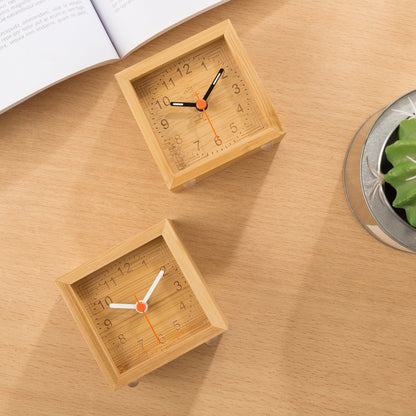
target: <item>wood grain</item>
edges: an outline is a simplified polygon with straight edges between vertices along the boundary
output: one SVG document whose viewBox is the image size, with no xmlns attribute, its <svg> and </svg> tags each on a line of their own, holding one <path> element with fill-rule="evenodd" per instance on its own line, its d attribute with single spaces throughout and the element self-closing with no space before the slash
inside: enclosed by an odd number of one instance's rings
<svg viewBox="0 0 416 416">
<path fill-rule="evenodd" d="M 387 248 L 365 233 L 349 210 L 343 191 L 342 170 L 345 153 L 355 132 L 368 116 L 415 86 L 416 60 L 413 2 L 309 0 L 233 0 L 168 32 L 118 63 L 89 71 L 55 86 L 0 116 L 0 183 L 1 267 L 0 415 L 131 415 L 138 411 L 151 415 L 320 415 L 413 416 L 416 412 L 416 318 L 415 256 Z M 168 191 L 115 80 L 113 74 L 225 19 L 230 18 L 288 133 L 275 151 L 257 153 L 200 182 L 193 188 L 176 195 Z M 138 387 L 111 392 L 54 284 L 54 279 L 163 219 L 170 218 L 230 324 L 217 347 L 202 346 L 143 378 Z"/>
</svg>

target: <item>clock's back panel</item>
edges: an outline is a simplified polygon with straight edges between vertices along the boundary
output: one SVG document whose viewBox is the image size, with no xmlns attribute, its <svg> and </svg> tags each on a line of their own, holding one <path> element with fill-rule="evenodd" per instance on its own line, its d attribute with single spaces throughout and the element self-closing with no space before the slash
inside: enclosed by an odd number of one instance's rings
<svg viewBox="0 0 416 416">
<path fill-rule="evenodd" d="M 233 145 L 249 139 L 256 133 L 264 129 L 267 124 L 258 106 L 250 87 L 224 39 L 222 38 L 202 47 L 195 51 L 163 66 L 133 82 L 138 98 L 162 150 L 173 172 L 177 172 L 195 164 L 217 156 L 232 149 Z M 221 67 L 225 70 L 208 99 L 207 113 L 214 128 L 221 140 L 217 140 L 204 113 L 190 107 L 170 107 L 170 101 L 197 102 L 196 92 L 201 99 Z"/>
<path fill-rule="evenodd" d="M 158 237 L 145 245 L 136 249 L 74 284 L 74 289 L 87 313 L 91 324 L 109 352 L 116 367 L 122 373 L 140 363 L 156 356 L 189 337 L 210 326 L 210 324 L 195 295 L 162 237 Z M 108 308 L 110 303 L 136 303 L 135 296 L 142 300 L 162 267 L 166 272 L 148 301 L 149 308 L 147 315 L 161 343 L 159 343 L 144 316 L 133 310 Z"/>
</svg>

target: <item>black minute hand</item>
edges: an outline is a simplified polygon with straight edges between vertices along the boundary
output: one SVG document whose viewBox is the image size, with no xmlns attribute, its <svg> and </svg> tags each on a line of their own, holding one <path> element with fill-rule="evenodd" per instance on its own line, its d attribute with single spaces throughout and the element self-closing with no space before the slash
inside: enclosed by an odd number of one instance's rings
<svg viewBox="0 0 416 416">
<path fill-rule="evenodd" d="M 208 97 L 212 91 L 214 87 L 220 78 L 225 69 L 221 68 L 215 77 L 213 81 L 205 94 L 203 98 L 203 100 L 207 100 Z"/>
<path fill-rule="evenodd" d="M 171 102 L 170 104 L 171 106 L 180 107 L 196 107 L 196 103 L 188 102 Z"/>
</svg>

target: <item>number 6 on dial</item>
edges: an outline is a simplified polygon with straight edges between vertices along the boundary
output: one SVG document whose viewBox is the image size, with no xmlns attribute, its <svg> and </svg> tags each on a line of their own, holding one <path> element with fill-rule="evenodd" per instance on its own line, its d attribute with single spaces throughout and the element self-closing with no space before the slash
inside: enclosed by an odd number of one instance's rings
<svg viewBox="0 0 416 416">
<path fill-rule="evenodd" d="M 227 330 L 226 321 L 208 290 L 200 273 L 195 266 L 169 221 L 165 220 L 141 234 L 128 240 L 99 257 L 55 280 L 68 306 L 104 375 L 111 387 L 115 390 L 139 378 Z"/>
</svg>

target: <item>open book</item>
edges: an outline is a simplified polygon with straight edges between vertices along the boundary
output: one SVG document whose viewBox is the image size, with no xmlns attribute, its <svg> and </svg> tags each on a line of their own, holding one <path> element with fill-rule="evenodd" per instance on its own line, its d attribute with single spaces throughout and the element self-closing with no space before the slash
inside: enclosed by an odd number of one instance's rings
<svg viewBox="0 0 416 416">
<path fill-rule="evenodd" d="M 91 68 L 118 60 L 147 42 L 178 24 L 229 0 L 0 0 L 0 114 L 24 100 L 46 88 L 68 77 Z"/>
</svg>

